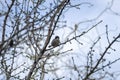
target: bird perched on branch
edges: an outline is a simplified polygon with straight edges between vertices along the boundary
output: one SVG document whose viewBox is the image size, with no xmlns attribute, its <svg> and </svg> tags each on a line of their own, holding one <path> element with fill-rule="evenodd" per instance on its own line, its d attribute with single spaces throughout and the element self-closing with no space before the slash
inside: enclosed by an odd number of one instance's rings
<svg viewBox="0 0 120 80">
<path fill-rule="evenodd" d="M 59 46 L 60 43 L 59 36 L 55 36 L 55 37 L 52 41 L 50 46 L 48 47 L 55 47 Z"/>
<path fill-rule="evenodd" d="M 12 47 L 13 47 L 13 43 L 14 43 L 12 39 L 11 39 L 9 43 L 9 46 Z"/>
</svg>

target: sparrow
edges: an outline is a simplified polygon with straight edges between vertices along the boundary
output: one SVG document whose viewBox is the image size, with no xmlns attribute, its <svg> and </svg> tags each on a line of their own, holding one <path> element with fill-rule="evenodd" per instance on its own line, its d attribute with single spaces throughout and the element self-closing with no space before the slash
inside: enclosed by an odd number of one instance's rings
<svg viewBox="0 0 120 80">
<path fill-rule="evenodd" d="M 55 36 L 55 37 L 52 41 L 50 46 L 48 47 L 55 47 L 59 46 L 60 40 L 59 41 L 59 36 Z"/>
<path fill-rule="evenodd" d="M 13 47 L 13 41 L 12 39 L 9 43 L 9 46 L 12 47 Z"/>
</svg>

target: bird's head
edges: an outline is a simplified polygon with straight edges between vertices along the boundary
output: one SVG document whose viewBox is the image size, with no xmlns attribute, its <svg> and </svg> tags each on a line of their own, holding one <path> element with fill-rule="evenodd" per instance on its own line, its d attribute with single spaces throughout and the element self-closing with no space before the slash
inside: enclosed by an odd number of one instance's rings
<svg viewBox="0 0 120 80">
<path fill-rule="evenodd" d="M 55 36 L 55 39 L 59 39 L 59 36 Z"/>
</svg>

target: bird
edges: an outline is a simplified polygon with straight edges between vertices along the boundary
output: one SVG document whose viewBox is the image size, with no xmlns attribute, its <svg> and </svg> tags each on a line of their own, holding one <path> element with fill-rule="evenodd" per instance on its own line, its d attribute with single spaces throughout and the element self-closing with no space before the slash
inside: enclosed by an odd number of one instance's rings
<svg viewBox="0 0 120 80">
<path fill-rule="evenodd" d="M 55 36 L 55 37 L 52 41 L 50 46 L 48 47 L 55 47 L 59 46 L 60 43 L 59 36 Z"/>
<path fill-rule="evenodd" d="M 9 43 L 9 46 L 12 47 L 13 47 L 13 40 L 11 39 Z"/>
</svg>

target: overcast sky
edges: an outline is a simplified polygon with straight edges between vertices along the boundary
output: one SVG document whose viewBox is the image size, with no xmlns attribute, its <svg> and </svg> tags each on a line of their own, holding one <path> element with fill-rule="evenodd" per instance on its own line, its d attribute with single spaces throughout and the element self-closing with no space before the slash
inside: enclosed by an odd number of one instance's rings
<svg viewBox="0 0 120 80">
<path fill-rule="evenodd" d="M 88 49 L 89 51 L 89 46 L 93 44 L 93 40 L 94 41 L 99 37 L 97 36 L 102 36 L 102 38 L 98 45 L 97 47 L 96 45 L 97 52 L 96 50 L 95 58 L 98 58 L 97 53 L 99 54 L 99 53 L 103 51 L 108 44 L 106 40 L 105 30 L 106 31 L 105 25 L 108 25 L 109 29 L 109 37 L 111 42 L 113 38 L 113 37 L 118 35 L 120 32 L 120 0 L 114 0 L 113 4 L 111 4 L 112 0 L 71 0 L 71 1 L 73 4 L 82 3 L 82 2 L 86 4 L 82 4 L 79 8 L 81 9 L 76 9 L 74 8 L 70 9 L 66 12 L 65 13 L 61 18 L 63 17 L 63 21 L 67 21 L 66 26 L 67 24 L 67 27 L 74 27 L 75 24 L 79 25 L 78 26 L 77 35 L 81 33 L 87 29 L 91 27 L 101 20 L 103 20 L 104 21 L 100 24 L 98 26 L 83 37 L 79 39 L 82 44 L 83 42 L 83 45 L 77 45 L 78 43 L 74 41 L 73 40 L 72 44 L 68 43 L 65 45 L 64 50 L 70 49 L 73 48 L 73 53 L 76 53 L 80 55 L 79 58 L 81 57 L 81 63 L 84 64 L 85 62 L 86 56 L 87 55 L 82 53 L 87 53 Z M 67 36 L 71 31 L 71 29 L 69 28 L 65 28 L 64 31 L 63 30 L 63 28 L 59 30 L 58 29 L 55 33 L 60 36 L 61 42 L 64 42 Z M 117 52 L 113 52 L 111 55 L 106 55 L 106 58 L 109 60 L 115 60 L 115 59 L 120 57 L 120 44 L 114 44 L 113 48 L 114 47 L 117 48 Z M 120 68 L 120 61 L 116 63 L 112 66 L 112 71 L 120 71 L 119 66 Z M 94 20 L 92 21 L 88 22 L 90 21 L 88 20 Z M 75 35 L 73 34 L 71 37 L 72 37 Z M 61 33 L 61 30 L 62 30 L 63 33 Z M 120 77 L 117 79 L 120 80 Z M 61 64 L 60 62 L 59 64 Z M 84 23 L 81 23 L 82 22 Z"/>
<path fill-rule="evenodd" d="M 103 51 L 108 44 L 106 40 L 105 30 L 106 31 L 105 25 L 108 25 L 109 31 L 109 37 L 110 41 L 112 41 L 114 36 L 117 36 L 120 32 L 120 0 L 114 0 L 114 2 L 113 3 L 112 0 L 73 0 L 73 3 L 76 4 L 80 2 L 90 2 L 90 4 L 84 4 L 80 6 L 80 10 L 78 9 L 77 11 L 75 8 L 68 10 L 69 11 L 65 13 L 65 19 L 63 19 L 67 21 L 67 26 L 72 27 L 76 24 L 80 23 L 86 21 L 84 22 L 86 23 L 79 24 L 79 28 L 77 33 L 78 35 L 80 31 L 81 32 L 95 24 L 101 20 L 103 20 L 103 22 L 96 27 L 96 28 L 91 31 L 86 35 L 83 37 L 79 39 L 82 43 L 83 41 L 84 46 L 79 46 L 73 42 L 73 44 L 67 44 L 65 48 L 66 49 L 74 48 L 72 49 L 74 49 L 73 53 L 75 53 L 75 52 L 79 54 L 83 62 L 81 63 L 84 63 L 84 59 L 86 58 L 82 57 L 86 55 L 82 54 L 87 52 L 89 48 L 88 46 L 94 43 L 91 42 L 96 40 L 94 39 L 97 39 L 99 35 L 103 37 L 102 38 L 97 47 L 95 47 L 99 50 L 95 52 L 97 53 L 97 52 L 99 53 Z M 120 57 L 120 44 L 115 43 L 113 46 L 114 47 L 117 49 L 117 52 L 114 52 L 110 55 L 106 55 L 105 57 L 109 60 L 111 61 L 116 59 Z M 112 68 L 111 71 L 116 72 L 120 71 L 120 61 L 118 62 L 111 66 L 113 67 Z M 68 29 L 63 32 L 69 33 L 69 30 L 71 29 Z M 89 22 L 85 22 L 92 19 L 94 21 Z M 56 32 L 59 36 L 59 33 L 61 33 L 61 29 L 60 31 Z M 96 60 L 98 58 L 97 54 L 96 56 Z M 120 79 L 120 77 L 118 77 L 118 80 Z M 62 41 L 64 41 L 63 38 Z M 111 5 L 111 1 L 112 3 Z"/>
</svg>

